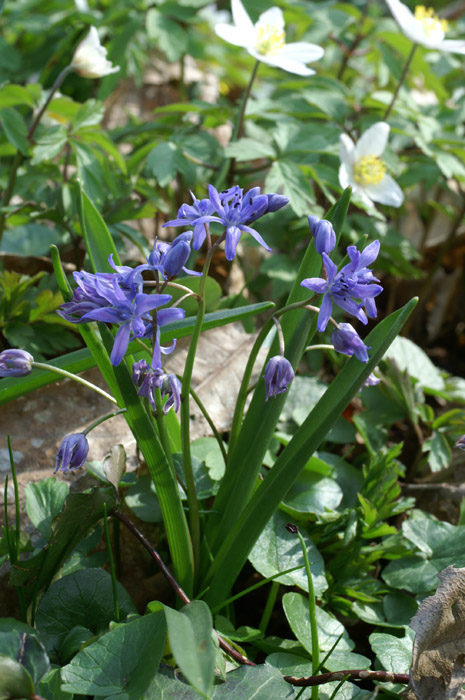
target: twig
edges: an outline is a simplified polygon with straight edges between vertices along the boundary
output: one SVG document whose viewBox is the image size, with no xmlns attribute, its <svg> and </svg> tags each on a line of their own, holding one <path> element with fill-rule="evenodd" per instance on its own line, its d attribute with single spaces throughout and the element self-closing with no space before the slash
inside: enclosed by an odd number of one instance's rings
<svg viewBox="0 0 465 700">
<path fill-rule="evenodd" d="M 369 680 L 404 684 L 408 684 L 410 679 L 408 674 L 402 674 L 385 671 L 375 671 L 363 670 L 343 670 L 321 674 L 317 676 L 303 677 L 284 676 L 284 679 L 291 684 L 297 686 L 311 686 L 320 685 L 335 681 L 341 680 L 345 678 L 349 680 Z"/>
</svg>

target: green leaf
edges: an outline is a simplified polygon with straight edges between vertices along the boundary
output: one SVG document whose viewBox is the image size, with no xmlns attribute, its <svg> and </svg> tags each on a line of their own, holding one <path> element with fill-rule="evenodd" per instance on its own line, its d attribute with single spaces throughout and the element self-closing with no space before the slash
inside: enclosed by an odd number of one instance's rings
<svg viewBox="0 0 465 700">
<path fill-rule="evenodd" d="M 304 562 L 301 545 L 296 535 L 288 532 L 285 526 L 289 522 L 289 518 L 277 510 L 265 527 L 249 555 L 249 560 L 252 565 L 263 577 L 267 578 L 287 569 L 300 565 L 302 568 L 279 577 L 274 580 L 286 586 L 297 586 L 308 592 L 308 582 L 304 566 Z M 302 535 L 306 544 L 315 593 L 319 597 L 328 587 L 324 571 L 324 562 L 314 543 L 304 530 Z"/>
<path fill-rule="evenodd" d="M 0 89 L 0 109 L 7 107 L 13 107 L 21 105 L 26 105 L 34 108 L 35 98 L 30 87 L 40 87 L 37 85 L 24 87 L 20 85 L 10 84 L 5 84 Z"/>
<path fill-rule="evenodd" d="M 33 150 L 33 155 L 30 164 L 35 165 L 45 161 L 50 161 L 60 154 L 68 139 L 68 131 L 62 126 L 54 126 L 41 133 L 39 137 L 35 139 L 35 144 Z"/>
<path fill-rule="evenodd" d="M 311 467 L 305 467 L 301 474 L 289 490 L 283 500 L 283 505 L 288 509 L 297 513 L 314 514 L 322 514 L 330 510 L 335 510 L 341 502 L 343 495 L 342 490 L 335 479 L 313 472 Z"/>
<path fill-rule="evenodd" d="M 18 111 L 12 108 L 4 108 L 0 110 L 0 118 L 4 132 L 9 142 L 13 144 L 25 157 L 28 153 L 30 145 L 27 136 L 27 127 L 23 117 Z"/>
<path fill-rule="evenodd" d="M 351 652 L 355 645 L 350 638 L 342 624 L 334 617 L 321 608 L 317 606 L 315 610 L 318 630 L 318 643 L 323 656 L 332 648 L 338 639 L 342 635 L 337 645 L 325 663 L 325 667 L 330 671 L 335 671 L 350 668 L 370 668 L 370 662 L 368 658 Z M 283 597 L 283 606 L 286 617 L 293 632 L 298 640 L 311 656 L 312 650 L 311 632 L 308 609 L 308 602 L 302 595 L 295 593 L 286 593 Z"/>
<path fill-rule="evenodd" d="M 45 548 L 27 560 L 18 560 L 12 568 L 10 579 L 10 585 L 22 588 L 25 600 L 27 604 L 32 600 L 35 594 L 43 588 L 48 586 L 59 569 L 80 541 L 103 516 L 103 506 L 106 502 L 109 513 L 115 504 L 113 492 L 107 494 L 97 488 L 86 493 L 72 494 L 67 497 L 63 511 L 52 523 L 52 535 L 50 541 Z"/>
<path fill-rule="evenodd" d="M 113 268 L 109 265 L 108 260 L 109 255 L 113 253 L 113 260 L 116 265 L 121 264 L 117 251 L 110 233 L 103 219 L 91 200 L 83 189 L 81 189 L 81 199 L 80 220 L 87 251 L 92 265 L 93 272 L 114 272 Z"/>
<path fill-rule="evenodd" d="M 276 158 L 276 152 L 272 145 L 257 141 L 252 138 L 242 138 L 237 141 L 229 143 L 226 147 L 225 152 L 226 157 L 230 158 L 234 158 L 239 162 L 247 161 L 264 158 Z"/>
<path fill-rule="evenodd" d="M 168 637 L 172 653 L 179 668 L 191 685 L 205 700 L 209 700 L 214 677 L 215 659 L 215 651 L 212 640 L 212 620 L 210 610 L 204 601 L 195 601 L 182 608 L 179 612 L 160 603 L 153 603 L 148 606 L 149 611 L 163 609 L 165 614 L 168 632 Z"/>
<path fill-rule="evenodd" d="M 38 689 L 37 690 L 39 695 L 45 698 L 53 698 L 53 700 L 73 700 L 73 695 L 62 690 L 61 687 L 61 668 L 52 668 L 47 675 L 42 678 L 38 685 Z"/>
<path fill-rule="evenodd" d="M 178 172 L 185 172 L 188 162 L 177 145 L 169 141 L 160 143 L 149 153 L 146 163 L 146 167 L 157 180 L 162 187 L 168 185 L 174 178 Z"/>
<path fill-rule="evenodd" d="M 36 625 L 45 643 L 46 649 L 55 656 L 60 656 L 60 646 L 68 633 L 78 626 L 85 628 L 95 634 L 100 634 L 108 629 L 109 624 L 114 618 L 114 608 L 111 575 L 102 569 L 80 569 L 54 582 L 41 598 L 37 609 L 36 620 Z M 123 587 L 117 581 L 120 620 L 124 620 L 128 615 L 137 611 L 129 595 Z"/>
<path fill-rule="evenodd" d="M 61 671 L 62 689 L 67 692 L 89 695 L 102 696 L 110 700 L 140 700 L 157 671 L 164 648 L 166 632 L 165 616 L 160 611 L 116 627 L 90 645 L 81 650 Z"/>
<path fill-rule="evenodd" d="M 148 37 L 156 41 L 159 49 L 164 52 L 169 61 L 175 61 L 180 59 L 182 55 L 186 53 L 188 45 L 188 38 L 186 30 L 182 28 L 180 24 L 167 17 L 157 9 L 152 8 L 148 10 L 146 17 L 146 26 Z"/>
<path fill-rule="evenodd" d="M 27 670 L 18 662 L 11 658 L 0 655 L 0 700 L 11 700 L 28 698 L 32 696 L 34 692 L 34 685 L 31 677 Z"/>
<path fill-rule="evenodd" d="M 30 223 L 24 225 L 13 227 L 5 232 L 2 244 L 2 251 L 7 253 L 18 254 L 28 256 L 34 256 L 49 255 L 50 244 L 58 244 L 60 241 L 60 235 L 58 230 L 38 224 Z"/>
<path fill-rule="evenodd" d="M 369 636 L 369 640 L 373 651 L 378 658 L 385 670 L 397 673 L 408 673 L 412 662 L 412 650 L 414 634 L 412 630 L 407 630 L 406 637 L 399 637 L 384 633 L 374 633 Z"/>
<path fill-rule="evenodd" d="M 63 481 L 59 481 L 53 476 L 38 482 L 28 484 L 25 489 L 26 504 L 26 508 L 29 518 L 47 541 L 50 539 L 52 533 L 51 526 L 52 521 L 58 516 L 62 509 L 69 491 L 69 487 L 67 483 Z"/>
<path fill-rule="evenodd" d="M 400 336 L 392 343 L 384 358 L 394 360 L 401 371 L 407 370 L 410 376 L 417 380 L 424 387 L 440 391 L 444 390 L 445 384 L 440 371 L 432 362 L 423 350 L 407 338 Z"/>
<path fill-rule="evenodd" d="M 280 192 L 290 198 L 290 204 L 298 217 L 303 216 L 308 213 L 309 209 L 314 203 L 314 195 L 308 179 L 304 175 L 297 164 L 289 160 L 279 160 L 274 162 L 270 170 L 266 179 L 266 189 L 273 192 Z"/>
<path fill-rule="evenodd" d="M 0 655 L 10 657 L 19 663 L 26 669 L 34 684 L 38 682 L 48 671 L 50 666 L 50 662 L 44 647 L 36 635 L 30 635 L 24 632 L 20 632 L 14 630 L 9 632 L 3 632 L 0 636 Z"/>
</svg>

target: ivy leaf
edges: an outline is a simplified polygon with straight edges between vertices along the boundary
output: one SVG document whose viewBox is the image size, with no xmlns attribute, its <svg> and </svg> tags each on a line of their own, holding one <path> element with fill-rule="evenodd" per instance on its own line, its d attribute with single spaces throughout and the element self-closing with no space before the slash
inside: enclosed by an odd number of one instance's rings
<svg viewBox="0 0 465 700">
<path fill-rule="evenodd" d="M 90 645 L 81 650 L 61 671 L 62 691 L 87 695 L 103 696 L 109 700 L 140 700 L 157 671 L 160 660 L 164 650 L 166 630 L 165 616 L 160 611 L 145 616 L 126 624 L 119 625 Z"/>
</svg>

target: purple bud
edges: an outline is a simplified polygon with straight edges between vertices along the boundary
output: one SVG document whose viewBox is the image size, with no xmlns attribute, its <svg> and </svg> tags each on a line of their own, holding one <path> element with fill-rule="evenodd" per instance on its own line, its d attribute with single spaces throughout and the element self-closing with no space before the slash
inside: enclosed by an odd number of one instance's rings
<svg viewBox="0 0 465 700">
<path fill-rule="evenodd" d="M 168 401 L 164 404 L 163 409 L 164 414 L 166 415 L 170 409 L 174 406 L 175 413 L 179 411 L 181 400 L 181 383 L 175 374 L 171 374 L 169 375 L 165 375 L 162 387 L 162 397 L 169 395 Z"/>
<path fill-rule="evenodd" d="M 462 450 L 465 450 L 465 435 L 461 435 L 456 441 L 454 445 L 454 447 L 456 447 Z"/>
<path fill-rule="evenodd" d="M 309 215 L 308 220 L 309 226 L 315 242 L 315 248 L 320 255 L 324 252 L 330 254 L 336 246 L 336 235 L 330 222 L 324 219 L 320 220 L 317 216 Z"/>
<path fill-rule="evenodd" d="M 283 195 L 273 193 L 266 195 L 268 200 L 267 205 L 267 213 L 269 213 L 277 211 L 289 203 L 289 198 Z"/>
<path fill-rule="evenodd" d="M 0 377 L 19 377 L 29 375 L 32 371 L 32 364 L 34 360 L 33 356 L 26 351 L 19 349 L 9 349 L 1 352 L 0 355 Z"/>
<path fill-rule="evenodd" d="M 266 395 L 266 400 L 286 391 L 288 387 L 295 375 L 294 371 L 289 361 L 284 357 L 279 355 L 271 358 L 267 364 L 264 375 Z"/>
<path fill-rule="evenodd" d="M 350 323 L 340 323 L 332 334 L 331 341 L 336 351 L 350 356 L 355 355 L 361 362 L 368 362 L 368 348 L 361 339 Z"/>
<path fill-rule="evenodd" d="M 132 379 L 136 387 L 140 387 L 142 384 L 147 374 L 151 372 L 149 364 L 143 359 L 133 364 L 132 371 Z"/>
<path fill-rule="evenodd" d="M 299 529 L 297 525 L 291 523 L 287 523 L 285 526 L 286 530 L 291 533 L 293 534 L 297 534 L 299 531 Z"/>
<path fill-rule="evenodd" d="M 193 236 L 193 232 L 191 231 L 186 231 L 175 238 L 171 245 L 174 247 L 180 242 L 184 241 L 190 244 L 192 240 Z"/>
<path fill-rule="evenodd" d="M 69 434 L 63 441 L 59 447 L 56 459 L 56 465 L 54 473 L 58 471 L 65 472 L 82 467 L 86 460 L 89 449 L 89 445 L 86 437 L 84 433 Z"/>
<path fill-rule="evenodd" d="M 184 240 L 182 240 L 171 246 L 171 247 L 164 257 L 163 260 L 163 271 L 170 277 L 176 277 L 185 265 L 190 255 L 190 246 L 188 242 Z"/>
<path fill-rule="evenodd" d="M 375 376 L 374 373 L 370 373 L 369 375 L 363 384 L 364 387 L 376 386 L 377 385 L 381 382 L 381 379 Z"/>
</svg>

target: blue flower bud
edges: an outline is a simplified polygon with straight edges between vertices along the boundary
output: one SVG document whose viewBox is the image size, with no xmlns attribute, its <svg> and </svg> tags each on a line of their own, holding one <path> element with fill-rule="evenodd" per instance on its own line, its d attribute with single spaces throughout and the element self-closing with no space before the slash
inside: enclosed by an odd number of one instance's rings
<svg viewBox="0 0 465 700">
<path fill-rule="evenodd" d="M 465 435 L 461 435 L 456 441 L 454 445 L 454 447 L 456 447 L 462 450 L 465 450 Z"/>
<path fill-rule="evenodd" d="M 86 437 L 84 433 L 69 434 L 63 441 L 59 447 L 56 459 L 56 466 L 54 472 L 60 471 L 65 472 L 82 467 L 86 460 L 89 449 L 89 445 Z"/>
<path fill-rule="evenodd" d="M 362 386 L 365 387 L 375 386 L 381 383 L 381 379 L 377 377 L 374 373 L 370 373 L 366 380 L 365 381 Z"/>
<path fill-rule="evenodd" d="M 336 235 L 330 222 L 324 219 L 320 220 L 317 216 L 309 215 L 308 220 L 309 226 L 315 242 L 315 248 L 320 255 L 324 252 L 330 254 L 336 246 Z"/>
<path fill-rule="evenodd" d="M 269 213 L 277 211 L 289 203 L 289 198 L 283 195 L 273 193 L 266 195 L 268 199 L 267 208 L 266 212 Z"/>
<path fill-rule="evenodd" d="M 1 352 L 0 355 L 0 377 L 19 377 L 29 375 L 32 371 L 32 364 L 34 360 L 33 356 L 29 353 L 20 349 L 9 349 Z"/>
<path fill-rule="evenodd" d="M 163 269 L 165 274 L 170 277 L 174 277 L 178 275 L 187 262 L 190 254 L 190 246 L 188 242 L 184 240 L 180 240 L 176 239 L 175 244 L 173 244 L 163 259 Z"/>
<path fill-rule="evenodd" d="M 284 357 L 279 355 L 271 358 L 267 364 L 264 375 L 266 395 L 266 400 L 286 391 L 288 387 L 295 375 L 293 368 L 289 361 Z"/>
<path fill-rule="evenodd" d="M 368 353 L 368 348 L 350 323 L 340 323 L 332 334 L 331 341 L 336 351 L 350 356 L 355 355 L 361 362 L 368 362 L 369 357 Z"/>
</svg>

